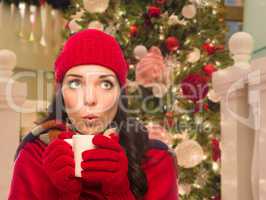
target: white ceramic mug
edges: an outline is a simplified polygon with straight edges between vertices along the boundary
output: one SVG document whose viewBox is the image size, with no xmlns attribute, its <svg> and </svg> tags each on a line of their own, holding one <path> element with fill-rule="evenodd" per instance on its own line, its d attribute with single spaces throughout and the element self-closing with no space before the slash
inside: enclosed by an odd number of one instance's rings
<svg viewBox="0 0 266 200">
<path fill-rule="evenodd" d="M 77 177 L 81 177 L 81 173 L 82 169 L 81 167 L 82 157 L 82 153 L 83 151 L 95 148 L 95 144 L 94 146 L 91 139 L 95 136 L 93 135 L 83 135 L 75 134 L 77 135 L 73 135 L 72 139 L 64 139 L 64 141 L 65 141 L 72 146 L 72 149 L 74 153 L 75 167 L 75 176 Z"/>
</svg>

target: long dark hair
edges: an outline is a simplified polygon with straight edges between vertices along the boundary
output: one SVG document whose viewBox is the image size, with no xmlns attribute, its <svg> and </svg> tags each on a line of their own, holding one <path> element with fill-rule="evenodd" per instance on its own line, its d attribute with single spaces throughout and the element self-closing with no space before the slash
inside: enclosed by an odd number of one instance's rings
<svg viewBox="0 0 266 200">
<path fill-rule="evenodd" d="M 132 192 L 137 199 L 141 199 L 148 190 L 147 180 L 146 176 L 144 172 L 141 168 L 141 163 L 146 159 L 145 154 L 148 148 L 148 132 L 144 125 L 134 118 L 128 116 L 127 112 L 123 111 L 125 110 L 121 108 L 121 104 L 124 108 L 128 108 L 128 99 L 124 87 L 120 92 L 119 105 L 118 110 L 115 117 L 113 121 L 109 126 L 111 126 L 114 124 L 118 125 L 120 138 L 120 142 L 121 146 L 125 149 L 127 155 L 128 161 L 128 176 L 130 184 L 130 188 Z M 69 122 L 68 116 L 65 110 L 64 101 L 61 89 L 57 89 L 57 90 L 48 109 L 47 117 L 38 122 L 41 123 L 55 119 L 61 120 L 63 122 Z"/>
</svg>

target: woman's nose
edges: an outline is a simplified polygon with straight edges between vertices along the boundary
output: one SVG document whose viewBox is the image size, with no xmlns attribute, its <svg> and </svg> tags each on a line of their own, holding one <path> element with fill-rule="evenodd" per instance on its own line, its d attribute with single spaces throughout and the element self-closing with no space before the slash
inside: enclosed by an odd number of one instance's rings
<svg viewBox="0 0 266 200">
<path fill-rule="evenodd" d="M 95 106 L 97 104 L 97 100 L 96 89 L 92 87 L 87 87 L 84 92 L 84 96 L 85 100 L 84 98 L 85 105 L 90 106 Z"/>
</svg>

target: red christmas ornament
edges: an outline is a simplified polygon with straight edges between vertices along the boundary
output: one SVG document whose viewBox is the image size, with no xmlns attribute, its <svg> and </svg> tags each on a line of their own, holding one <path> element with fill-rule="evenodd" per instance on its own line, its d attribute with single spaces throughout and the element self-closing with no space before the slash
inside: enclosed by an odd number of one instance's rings
<svg viewBox="0 0 266 200">
<path fill-rule="evenodd" d="M 205 98 L 208 92 L 209 88 L 207 82 L 203 77 L 198 74 L 194 73 L 189 75 L 184 79 L 182 80 L 181 85 L 182 92 L 185 97 L 195 102 L 197 101 Z"/>
<path fill-rule="evenodd" d="M 166 39 L 165 43 L 166 47 L 167 47 L 168 51 L 173 51 L 177 50 L 180 46 L 178 39 L 174 36 L 170 36 Z"/>
<path fill-rule="evenodd" d="M 212 197 L 212 200 L 221 200 L 221 199 L 220 195 L 216 195 L 218 196 Z"/>
<path fill-rule="evenodd" d="M 211 55 L 215 53 L 216 49 L 214 45 L 210 43 L 204 43 L 202 47 L 204 51 L 208 53 L 208 55 Z"/>
<path fill-rule="evenodd" d="M 159 8 L 155 6 L 148 6 L 148 15 L 151 17 L 159 17 L 161 12 L 160 8 Z"/>
<path fill-rule="evenodd" d="M 217 68 L 212 64 L 205 64 L 207 65 L 203 66 L 202 70 L 209 76 L 211 76 L 213 72 L 217 71 Z"/>
<path fill-rule="evenodd" d="M 134 37 L 137 35 L 138 31 L 138 27 L 135 25 L 131 25 L 130 28 L 130 35 Z"/>
<path fill-rule="evenodd" d="M 216 45 L 216 46 L 210 43 L 205 43 L 202 45 L 202 48 L 206 53 L 207 51 L 208 55 L 212 55 L 218 51 L 223 51 L 224 49 L 224 45 Z"/>
<path fill-rule="evenodd" d="M 174 117 L 174 113 L 172 112 L 167 112 L 166 115 L 167 116 L 165 117 L 172 118 Z"/>
<path fill-rule="evenodd" d="M 219 142 L 218 140 L 214 138 L 211 142 L 212 142 L 212 159 L 215 161 L 219 160 L 221 157 L 221 151 L 219 146 Z"/>
</svg>

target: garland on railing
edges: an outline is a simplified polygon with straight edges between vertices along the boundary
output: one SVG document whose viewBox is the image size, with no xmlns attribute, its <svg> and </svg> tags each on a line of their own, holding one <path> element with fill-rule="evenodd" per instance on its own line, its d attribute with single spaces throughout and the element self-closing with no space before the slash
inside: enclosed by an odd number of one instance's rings
<svg viewBox="0 0 266 200">
<path fill-rule="evenodd" d="M 253 51 L 253 55 L 255 55 L 265 50 L 266 50 L 266 46 L 264 46 L 262 47 L 257 49 Z"/>
<path fill-rule="evenodd" d="M 46 2 L 54 8 L 54 9 L 65 10 L 71 5 L 71 0 L 59 0 L 61 1 L 57 0 L 1 0 L 5 3 L 12 4 L 16 4 L 14 5 L 18 6 L 20 2 L 25 2 L 26 4 L 37 5 L 35 6 L 40 6 Z"/>
</svg>

